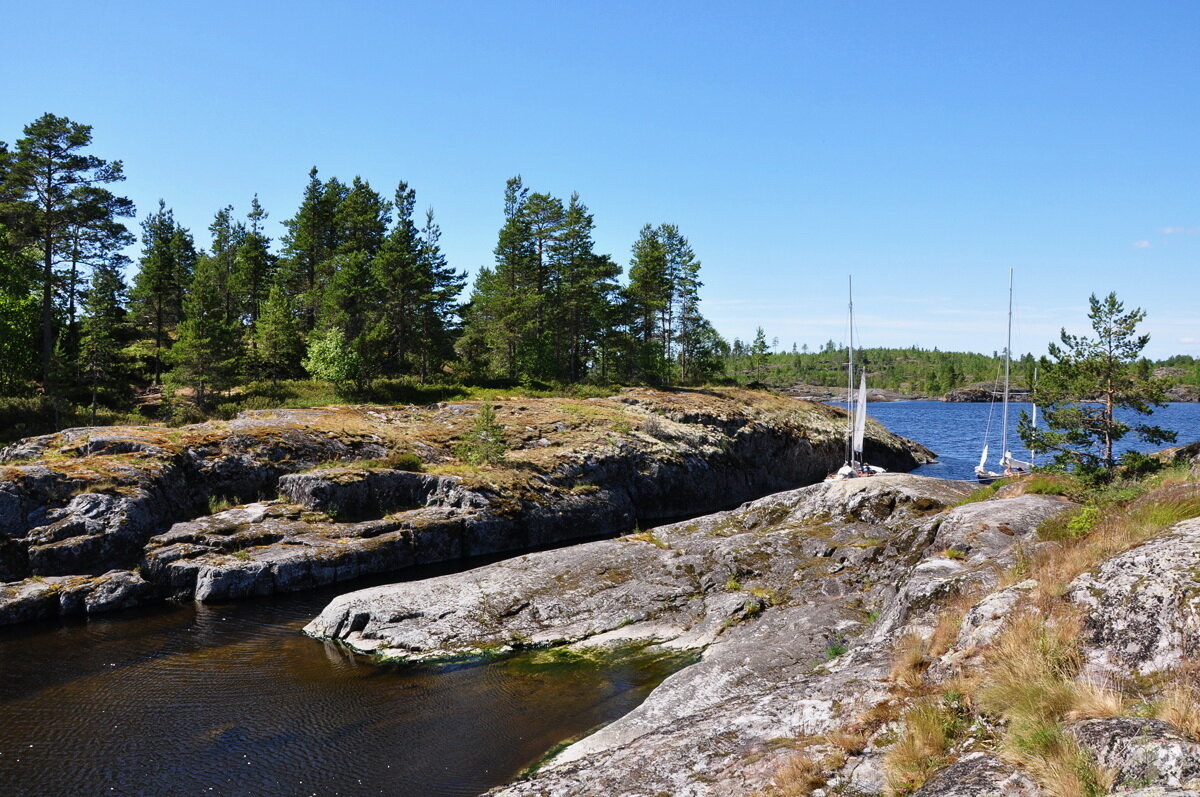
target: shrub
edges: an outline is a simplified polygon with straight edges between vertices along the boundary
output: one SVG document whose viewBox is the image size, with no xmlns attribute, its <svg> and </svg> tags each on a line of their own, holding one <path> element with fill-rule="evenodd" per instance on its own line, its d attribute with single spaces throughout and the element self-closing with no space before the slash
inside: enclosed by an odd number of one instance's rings
<svg viewBox="0 0 1200 797">
<path fill-rule="evenodd" d="M 304 369 L 315 379 L 330 381 L 340 386 L 357 381 L 361 378 L 363 369 L 361 360 L 356 352 L 350 345 L 341 329 L 336 327 L 320 332 L 315 332 L 310 337 L 307 355 L 302 362 Z"/>
</svg>

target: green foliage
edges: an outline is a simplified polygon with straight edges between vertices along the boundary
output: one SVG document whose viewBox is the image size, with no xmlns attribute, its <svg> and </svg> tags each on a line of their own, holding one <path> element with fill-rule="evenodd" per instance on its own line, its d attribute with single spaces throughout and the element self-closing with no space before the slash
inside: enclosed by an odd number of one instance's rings
<svg viewBox="0 0 1200 797">
<path fill-rule="evenodd" d="M 1094 337 L 1076 336 L 1061 330 L 1062 346 L 1051 343 L 1033 399 L 1041 407 L 1044 425 L 1036 430 L 1023 412 L 1017 429 L 1030 451 L 1053 453 L 1057 466 L 1073 468 L 1082 476 L 1098 483 L 1111 479 L 1116 463 L 1113 447 L 1129 433 L 1148 443 L 1173 442 L 1175 433 L 1145 424 L 1126 425 L 1115 416 L 1118 409 L 1127 409 L 1146 416 L 1165 401 L 1167 383 L 1150 375 L 1139 356 L 1150 336 L 1136 334 L 1136 328 L 1146 315 L 1140 308 L 1127 312 L 1113 292 L 1102 300 L 1091 295 L 1089 316 Z"/>
<path fill-rule="evenodd" d="M 996 380 L 1002 372 L 1002 356 L 913 348 L 874 348 L 856 349 L 856 359 L 865 363 L 871 388 L 920 395 L 939 396 L 951 390 L 972 384 Z M 774 388 L 784 388 L 799 384 L 838 388 L 846 387 L 845 365 L 846 349 L 829 340 L 820 351 L 797 351 L 771 354 L 766 331 L 756 330 L 755 340 L 751 342 L 737 340 L 724 349 L 722 369 L 736 382 L 744 384 L 755 382 Z M 1017 364 L 1029 363 L 1032 376 L 1032 355 L 1024 355 Z M 1018 385 L 1023 369 L 1017 368 Z"/>
<path fill-rule="evenodd" d="M 205 255 L 199 258 L 190 287 L 183 306 L 185 316 L 178 328 L 178 339 L 168 359 L 174 366 L 171 379 L 194 390 L 195 403 L 202 408 L 207 407 L 209 391 L 225 391 L 236 383 L 242 353 L 238 312 L 229 302 L 232 261 L 227 251 L 224 255 Z M 223 212 L 213 227 L 229 219 Z"/>
<path fill-rule="evenodd" d="M 358 380 L 362 373 L 362 364 L 357 352 L 348 347 L 345 334 L 340 328 L 334 327 L 318 332 L 314 332 L 310 337 L 307 355 L 303 362 L 303 367 L 312 377 L 334 383 L 341 389 L 349 383 Z"/>
<path fill-rule="evenodd" d="M 33 284 L 1 286 L 20 301 L 33 292 L 39 296 L 41 373 L 42 386 L 49 391 L 58 387 L 51 382 L 56 369 L 69 373 L 74 369 L 69 361 L 77 343 L 76 312 L 82 267 L 119 256 L 120 250 L 130 242 L 130 235 L 119 219 L 134 215 L 133 202 L 114 194 L 104 186 L 124 179 L 121 161 L 107 161 L 84 151 L 92 142 L 92 127 L 47 113 L 25 126 L 11 153 L 0 149 L 0 214 L 3 220 L 7 264 L 16 265 Z M 36 275 L 23 261 L 38 263 Z M 66 318 L 55 309 L 66 306 Z"/>
<path fill-rule="evenodd" d="M 504 427 L 498 423 L 492 402 L 484 401 L 481 405 L 472 429 L 466 433 L 460 443 L 455 446 L 455 455 L 471 465 L 495 465 L 503 462 L 507 446 L 504 437 Z"/>
<path fill-rule="evenodd" d="M 183 319 L 185 293 L 191 282 L 197 256 L 190 232 L 176 223 L 172 211 L 160 200 L 158 212 L 147 217 L 142 224 L 143 253 L 130 297 L 133 312 L 137 320 L 152 335 L 154 351 L 153 383 L 160 383 L 166 360 L 165 351 L 171 345 L 175 328 Z"/>
</svg>

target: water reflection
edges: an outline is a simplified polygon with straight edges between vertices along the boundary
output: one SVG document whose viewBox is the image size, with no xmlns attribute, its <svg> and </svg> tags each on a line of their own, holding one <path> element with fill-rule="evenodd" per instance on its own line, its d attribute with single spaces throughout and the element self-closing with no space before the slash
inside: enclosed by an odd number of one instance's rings
<svg viewBox="0 0 1200 797">
<path fill-rule="evenodd" d="M 302 637 L 298 630 L 330 597 L 326 594 L 269 599 L 231 606 L 165 607 L 88 622 L 6 630 L 0 636 L 0 794 L 124 793 L 347 794 L 473 795 L 506 781 L 564 738 L 577 736 L 630 710 L 680 662 L 644 658 L 604 664 L 539 660 L 530 656 L 470 666 L 401 668 L 377 666 L 339 648 Z"/>
</svg>

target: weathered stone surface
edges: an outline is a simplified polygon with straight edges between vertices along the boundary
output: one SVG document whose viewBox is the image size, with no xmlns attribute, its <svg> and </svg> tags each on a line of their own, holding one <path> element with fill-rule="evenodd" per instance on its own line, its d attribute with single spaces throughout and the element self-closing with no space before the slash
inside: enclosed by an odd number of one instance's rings
<svg viewBox="0 0 1200 797">
<path fill-rule="evenodd" d="M 1166 533 L 1103 563 L 1098 568 L 1075 579 L 1069 590 L 1070 599 L 1086 611 L 1085 640 L 1091 677 L 1123 677 L 1134 672 L 1145 675 L 1176 667 L 1185 658 L 1200 656 L 1200 518 L 1178 523 Z"/>
<path fill-rule="evenodd" d="M 456 507 L 485 508 L 488 502 L 482 496 L 463 489 L 459 480 L 447 477 L 398 470 L 338 468 L 300 474 L 291 474 L 279 478 L 279 493 L 292 502 L 307 509 L 324 512 L 340 519 L 360 519 L 380 516 L 400 510 L 432 505 Z"/>
<path fill-rule="evenodd" d="M 605 648 L 629 641 L 704 651 L 699 661 L 667 678 L 637 709 L 560 753 L 534 777 L 499 790 L 506 795 L 575 794 L 748 794 L 765 787 L 790 754 L 772 740 L 815 737 L 852 722 L 861 713 L 892 698 L 888 680 L 895 636 L 875 637 L 875 629 L 890 621 L 894 631 L 922 610 L 897 606 L 914 598 L 902 585 L 945 559 L 938 538 L 939 529 L 960 513 L 955 529 L 1010 527 L 990 544 L 1001 550 L 1028 535 L 1040 519 L 1067 506 L 1061 502 L 1012 499 L 991 502 L 991 515 L 971 505 L 950 508 L 971 492 L 972 486 L 913 476 L 888 476 L 819 484 L 769 496 L 735 510 L 654 529 L 649 533 L 523 556 L 464 573 L 357 592 L 336 598 L 305 630 L 314 636 L 338 639 L 355 649 L 402 660 L 465 656 L 523 646 L 565 645 L 574 649 Z M 836 782 L 863 793 L 882 788 L 881 750 L 872 743 L 849 761 Z M 985 567 L 956 562 L 940 579 L 984 578 Z"/>
<path fill-rule="evenodd" d="M 475 472 L 469 479 L 375 468 L 324 468 L 303 474 L 320 464 L 378 459 L 394 451 L 414 452 L 430 464 L 453 462 L 454 447 L 477 415 L 476 402 L 418 407 L 342 407 L 248 412 L 229 422 L 211 422 L 176 430 L 125 427 L 68 429 L 0 449 L 0 461 L 11 462 L 0 474 L 0 578 L 7 582 L 72 575 L 94 575 L 137 564 L 169 594 L 224 599 L 318 586 L 365 574 L 465 556 L 527 549 L 626 530 L 642 520 L 692 515 L 820 478 L 839 461 L 841 428 L 838 410 L 740 390 L 670 391 L 631 389 L 604 400 L 535 399 L 501 402 L 499 413 L 511 450 L 506 467 Z M 929 452 L 872 425 L 868 450 L 881 464 L 908 469 L 929 458 Z M 214 526 L 199 520 L 216 504 L 262 502 L 282 491 L 293 508 L 274 501 L 270 512 Z"/>
<path fill-rule="evenodd" d="M 1099 765 L 1114 772 L 1117 786 L 1148 783 L 1166 787 L 1200 790 L 1200 744 L 1185 738 L 1167 723 L 1149 718 L 1113 718 L 1082 721 L 1068 726 L 1069 733 L 1086 749 L 1094 755 Z"/>
<path fill-rule="evenodd" d="M 1030 776 L 1017 770 L 993 755 L 977 751 L 967 755 L 935 775 L 914 793 L 914 797 L 1041 797 L 1047 794 Z"/>
</svg>

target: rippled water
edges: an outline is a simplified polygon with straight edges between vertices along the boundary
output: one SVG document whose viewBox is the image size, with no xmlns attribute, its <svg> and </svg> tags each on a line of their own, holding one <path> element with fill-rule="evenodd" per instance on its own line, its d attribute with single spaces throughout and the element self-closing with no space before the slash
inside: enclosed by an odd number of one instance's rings
<svg viewBox="0 0 1200 797">
<path fill-rule="evenodd" d="M 10 629 L 0 634 L 0 794 L 273 794 L 469 795 L 503 783 L 565 738 L 578 736 L 629 711 L 681 662 L 636 660 L 620 664 L 539 664 L 530 657 L 443 669 L 382 667 L 300 635 L 299 630 L 330 599 L 327 593 L 258 600 L 228 607 L 164 607 L 56 627 Z"/>
<path fill-rule="evenodd" d="M 978 462 L 991 415 L 990 456 L 989 467 L 995 469 L 999 454 L 1001 433 L 1001 408 L 984 403 L 963 403 L 928 401 L 870 402 L 867 413 L 895 433 L 920 442 L 938 454 L 939 463 L 918 468 L 914 473 L 943 478 L 970 479 Z M 1172 403 L 1156 410 L 1148 419 L 1133 413 L 1119 415 L 1126 422 L 1147 422 L 1177 432 L 1179 445 L 1200 440 L 1200 403 Z M 1021 411 L 1031 413 L 1031 404 L 1013 402 L 1010 406 L 1010 448 L 1018 459 L 1029 459 L 1016 433 L 1017 420 Z M 1118 452 L 1133 450 L 1148 452 L 1163 446 L 1138 443 L 1131 435 L 1120 443 Z"/>
</svg>

